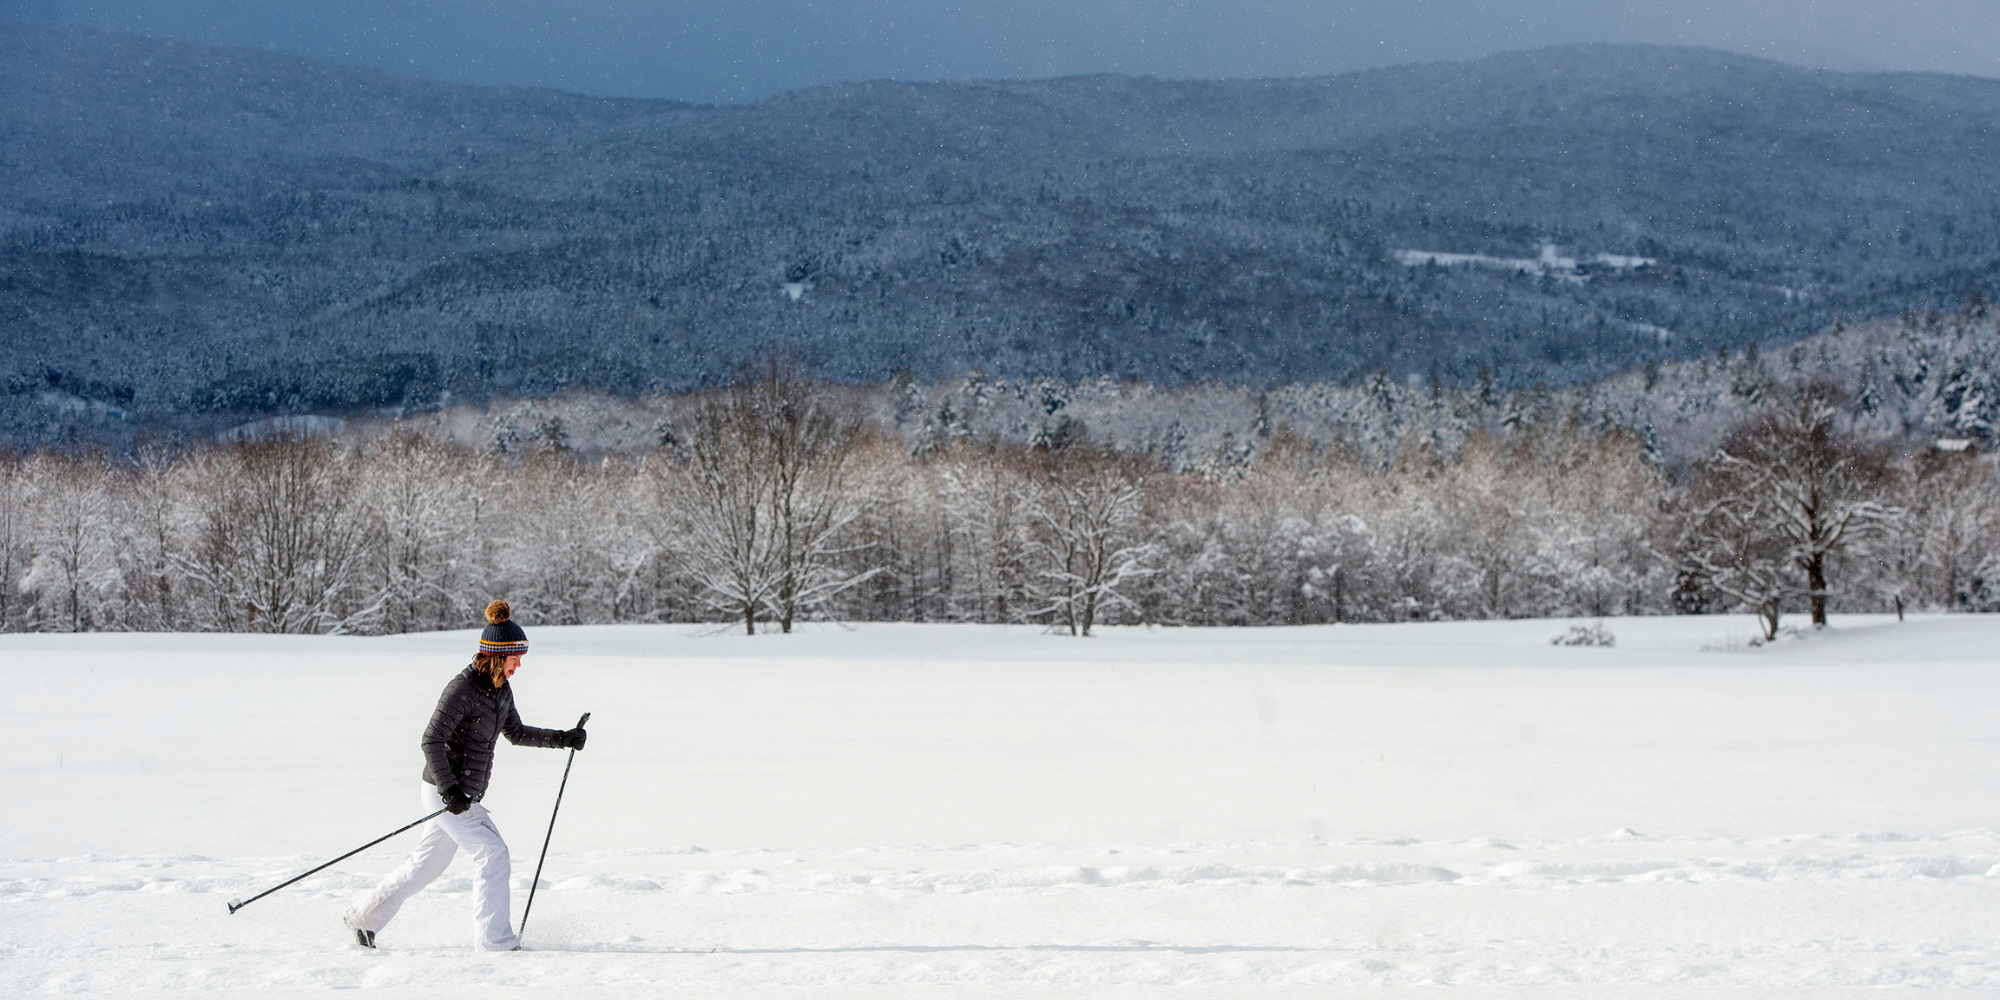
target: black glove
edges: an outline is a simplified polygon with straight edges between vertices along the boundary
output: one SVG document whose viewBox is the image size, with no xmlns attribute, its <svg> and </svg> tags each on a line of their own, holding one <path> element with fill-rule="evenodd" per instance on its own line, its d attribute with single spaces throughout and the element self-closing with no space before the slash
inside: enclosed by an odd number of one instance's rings
<svg viewBox="0 0 2000 1000">
<path fill-rule="evenodd" d="M 454 785 L 440 791 L 440 795 L 447 811 L 454 815 L 462 814 L 468 810 L 472 801 L 459 786 Z"/>
<path fill-rule="evenodd" d="M 580 750 L 584 748 L 588 734 L 585 729 L 579 727 L 568 730 L 564 733 L 561 745 L 572 750 Z"/>
</svg>

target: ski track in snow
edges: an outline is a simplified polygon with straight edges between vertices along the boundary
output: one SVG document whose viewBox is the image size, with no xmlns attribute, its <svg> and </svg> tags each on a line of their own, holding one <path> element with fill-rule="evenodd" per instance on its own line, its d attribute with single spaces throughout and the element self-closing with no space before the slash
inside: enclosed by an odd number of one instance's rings
<svg viewBox="0 0 2000 1000">
<path fill-rule="evenodd" d="M 2000 988 L 1995 943 L 1972 927 L 1910 926 L 1897 941 L 1765 925 L 1762 916 L 1814 905 L 1909 910 L 1995 896 L 2000 887 L 2000 832 L 1978 829 L 1940 835 L 1860 834 L 1751 839 L 1611 836 L 1568 842 L 1461 841 L 1222 843 L 1083 851 L 1012 845 L 817 851 L 628 850 L 554 855 L 549 870 L 587 873 L 543 879 L 529 955 L 474 956 L 455 938 L 472 888 L 462 863 L 409 907 L 375 954 L 344 947 L 333 915 L 384 873 L 383 863 L 335 868 L 232 918 L 223 907 L 311 863 L 311 858 L 216 859 L 196 855 L 17 858 L 0 862 L 0 910 L 10 937 L 0 955 L 0 993 L 134 990 L 545 987 L 718 990 L 755 986 L 853 987 L 1007 983 L 1022 987 L 1157 986 L 1677 985 Z M 1747 909 L 1759 933 L 1676 939 L 1691 928 L 1664 926 L 1666 941 L 1609 939 L 1575 915 L 1660 908 Z M 1499 937 L 1489 920 L 1458 918 L 1438 927 L 1423 912 L 1568 913 L 1569 929 L 1517 925 Z M 1158 937 L 1124 937 L 1118 927 L 1150 928 Z"/>
<path fill-rule="evenodd" d="M 678 675 L 643 697 L 653 667 L 611 642 L 603 676 L 546 656 L 543 678 L 576 669 L 580 692 L 520 686 L 527 721 L 599 709 L 539 890 L 524 954 L 484 955 L 468 949 L 471 879 L 462 856 L 365 951 L 348 944 L 338 913 L 401 860 L 406 835 L 230 915 L 225 907 L 388 827 L 411 808 L 411 723 L 445 673 L 425 636 L 389 641 L 382 664 L 333 639 L 326 655 L 380 681 L 317 694 L 258 682 L 273 646 L 213 653 L 214 638 L 166 637 L 203 652 L 158 686 L 117 672 L 128 638 L 0 638 L 0 681 L 18 694 L 0 718 L 21 740 L 0 772 L 0 794 L 32 805 L 0 828 L 0 994 L 309 996 L 358 987 L 386 996 L 743 996 L 1222 996 L 1465 988 L 1478 995 L 1832 996 L 1889 986 L 1959 988 L 2000 995 L 2000 831 L 1988 825 L 2000 756 L 2000 696 L 1966 651 L 2000 647 L 2000 619 L 1952 620 L 1886 645 L 1876 622 L 1791 650 L 1703 652 L 1719 620 L 1618 622 L 1618 651 L 1543 651 L 1561 623 L 1484 625 L 1505 678 L 1425 670 L 1424 630 L 1327 632 L 1323 649 L 1269 629 L 1235 667 L 1211 649 L 1188 654 L 1205 664 L 1113 682 L 1082 664 L 1009 664 L 1003 688 L 982 665 L 947 671 L 901 661 L 937 654 L 936 636 L 976 635 L 987 657 L 1015 643 L 1134 664 L 1133 645 L 1082 646 L 1028 633 L 904 629 L 847 641 L 880 661 L 769 663 L 768 644 L 742 660 Z M 505 748 L 496 807 L 514 846 L 514 913 L 521 911 L 559 755 Z M 1399 669 L 1328 667 L 1348 636 L 1391 651 Z M 1003 839 L 906 843 L 858 838 L 905 830 L 1000 834 Z M 194 739 L 221 690 L 237 747 Z M 1648 820 L 1583 836 L 1554 834 L 1614 813 Z M 60 743 L 82 749 L 56 767 L 24 753 Z M 1371 836 L 1297 835 L 1306 826 L 1388 831 Z M 616 728 L 633 715 L 670 721 L 640 734 Z M 385 686 L 418 702 L 379 712 Z M 1431 631 L 1462 652 L 1468 626 Z M 566 630 L 543 628 L 537 649 L 560 649 Z M 682 632 L 676 641 L 707 648 L 728 640 Z M 629 631 L 631 646 L 655 646 L 658 632 Z M 1370 706 L 1365 718 L 1337 715 L 1354 698 Z M 343 757 L 338 744 L 385 747 Z"/>
</svg>

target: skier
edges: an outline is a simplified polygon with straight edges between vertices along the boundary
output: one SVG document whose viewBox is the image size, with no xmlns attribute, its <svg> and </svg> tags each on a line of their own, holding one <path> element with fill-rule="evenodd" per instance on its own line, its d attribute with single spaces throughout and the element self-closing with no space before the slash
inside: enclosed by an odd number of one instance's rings
<svg viewBox="0 0 2000 1000">
<path fill-rule="evenodd" d="M 497 738 L 504 734 L 512 744 L 582 750 L 587 735 L 584 729 L 557 730 L 528 727 L 520 722 L 508 680 L 519 668 L 529 645 L 507 602 L 495 600 L 486 608 L 486 625 L 473 663 L 447 683 L 420 743 L 425 761 L 419 792 L 425 811 L 447 810 L 428 823 L 412 856 L 342 917 L 361 947 L 375 948 L 375 936 L 394 916 L 403 903 L 445 871 L 458 846 L 466 848 L 475 864 L 475 948 L 488 951 L 519 950 L 519 940 L 510 922 L 510 855 L 489 811 L 480 802 L 488 786 Z"/>
</svg>

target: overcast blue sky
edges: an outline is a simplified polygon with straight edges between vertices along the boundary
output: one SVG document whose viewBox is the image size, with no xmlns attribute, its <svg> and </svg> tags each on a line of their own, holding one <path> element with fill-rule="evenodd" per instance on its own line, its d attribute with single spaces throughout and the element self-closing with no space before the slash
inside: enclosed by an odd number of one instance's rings
<svg viewBox="0 0 2000 1000">
<path fill-rule="evenodd" d="M 1393 0 L 1389 2 L 1282 0 L 1005 0 L 979 4 L 916 0 L 319 0 L 0 0 L 0 16 L 65 21 L 230 44 L 257 46 L 450 81 L 550 86 L 589 93 L 738 102 L 817 83 L 847 80 L 1051 76 L 1109 71 L 1182 78 L 1320 74 L 1403 62 L 1466 58 L 1502 51 L 1581 41 L 1642 41 L 1704 45 L 1833 68 L 1930 70 L 2000 77 L 2000 0 L 1657 0 L 1648 4 L 1616 0 Z"/>
</svg>

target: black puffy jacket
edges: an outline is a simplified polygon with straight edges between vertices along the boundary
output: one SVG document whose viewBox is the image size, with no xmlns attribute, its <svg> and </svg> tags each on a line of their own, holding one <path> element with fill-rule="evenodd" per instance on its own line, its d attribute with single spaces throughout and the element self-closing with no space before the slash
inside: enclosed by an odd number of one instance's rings
<svg viewBox="0 0 2000 1000">
<path fill-rule="evenodd" d="M 480 801 L 490 781 L 496 739 L 504 734 L 512 744 L 549 748 L 564 746 L 565 731 L 523 726 L 515 707 L 509 682 L 495 688 L 487 674 L 470 665 L 447 684 L 420 743 L 425 760 L 423 780 L 442 789 L 456 783 L 472 801 Z"/>
</svg>

